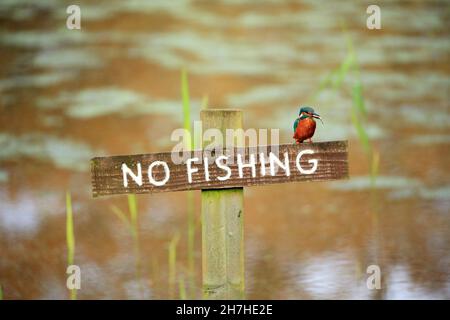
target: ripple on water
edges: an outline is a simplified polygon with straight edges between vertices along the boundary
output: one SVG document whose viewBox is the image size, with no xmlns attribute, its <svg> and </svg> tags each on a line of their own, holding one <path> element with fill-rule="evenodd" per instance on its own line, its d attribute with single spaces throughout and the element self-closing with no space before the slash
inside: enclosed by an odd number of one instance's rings
<svg viewBox="0 0 450 320">
<path fill-rule="evenodd" d="M 296 283 L 300 288 L 308 293 L 313 297 L 320 299 L 343 298 L 348 295 L 352 296 L 352 290 L 358 289 L 354 285 L 350 286 L 348 284 L 355 276 L 355 266 L 352 262 L 355 258 L 347 253 L 341 252 L 328 252 L 328 253 L 314 257 L 295 265 L 292 271 L 296 278 Z M 359 299 L 364 292 L 359 292 Z"/>
<path fill-rule="evenodd" d="M 7 182 L 9 179 L 9 173 L 7 171 L 3 170 L 0 169 L 0 183 Z"/>
<path fill-rule="evenodd" d="M 176 100 L 169 100 L 159 99 L 130 90 L 113 87 L 102 87 L 104 88 L 88 89 L 72 92 L 65 91 L 54 97 L 38 97 L 36 103 L 39 108 L 46 109 L 64 108 L 65 114 L 72 118 L 86 119 L 113 114 L 118 114 L 124 116 L 129 116 L 143 114 L 152 114 L 175 115 L 179 113 L 181 109 L 181 102 Z M 192 113 L 198 112 L 200 108 L 200 100 L 191 99 Z"/>
<path fill-rule="evenodd" d="M 0 80 L 0 89 L 6 90 L 14 88 L 33 87 L 45 87 L 61 83 L 62 82 L 71 80 L 75 79 L 77 74 L 71 71 L 65 70 L 50 70 L 52 71 L 47 71 L 36 74 L 32 74 L 15 76 Z"/>
<path fill-rule="evenodd" d="M 31 191 L 26 190 L 19 193 L 15 197 L 10 197 L 6 189 L 0 189 L 0 227 L 3 232 L 10 232 L 14 234 L 22 233 L 31 235 L 37 231 L 42 220 L 46 218 L 46 215 L 52 215 L 62 212 L 59 210 L 54 210 L 54 208 L 59 208 L 63 207 L 61 195 L 51 192 L 41 192 L 38 196 Z"/>
<path fill-rule="evenodd" d="M 424 185 L 422 181 L 412 178 L 397 176 L 377 176 L 373 184 L 370 176 L 355 176 L 357 177 L 352 177 L 348 180 L 339 181 L 335 181 L 328 183 L 328 187 L 334 190 L 341 191 L 361 191 L 373 189 L 380 189 L 389 190 L 389 199 L 400 200 L 419 197 L 427 200 L 450 201 L 450 185 L 447 185 L 435 187 L 428 187 Z"/>
<path fill-rule="evenodd" d="M 42 161 L 47 161 L 54 164 L 58 168 L 80 171 L 87 171 L 89 168 L 89 160 L 93 157 L 103 152 L 94 150 L 87 144 L 67 138 L 62 138 L 50 135 L 39 133 L 29 133 L 17 136 L 7 133 L 0 133 L 0 160 L 12 160 L 24 157 Z"/>
<path fill-rule="evenodd" d="M 15 200 L 15 201 L 10 200 L 6 193 L 0 191 L 0 225 L 2 230 L 7 231 L 30 233 L 34 232 L 38 226 L 41 218 L 34 198 L 21 192 Z"/>
<path fill-rule="evenodd" d="M 419 125 L 426 127 L 433 126 L 431 127 L 448 128 L 450 125 L 450 115 L 447 110 L 440 110 L 432 109 L 428 106 L 422 106 L 404 105 L 392 111 L 396 113 L 406 122 Z"/>
<path fill-rule="evenodd" d="M 406 177 L 396 176 L 377 176 L 373 185 L 372 180 L 370 176 L 356 176 L 349 179 L 350 180 L 335 181 L 328 184 L 329 188 L 334 190 L 345 191 L 355 191 L 368 190 L 373 188 L 378 189 L 393 189 L 416 188 L 421 186 L 421 182 L 419 180 Z"/>
<path fill-rule="evenodd" d="M 103 66 L 102 60 L 96 53 L 91 50 L 85 49 L 71 49 L 63 48 L 65 49 L 42 50 L 38 52 L 35 56 L 33 60 L 33 64 L 38 67 L 51 68 L 95 68 Z"/>
<path fill-rule="evenodd" d="M 416 285 L 414 280 L 412 277 L 411 272 L 408 266 L 404 265 L 395 265 L 389 269 L 391 269 L 387 276 L 385 283 L 388 284 L 385 298 L 388 300 L 399 299 L 431 299 L 429 300 L 438 299 L 442 299 L 442 293 L 445 297 L 445 293 L 434 290 L 433 291 L 429 290 L 425 287 Z"/>
<path fill-rule="evenodd" d="M 418 145 L 422 145 L 427 146 L 435 144 L 450 144 L 450 135 L 441 134 L 431 134 L 427 135 L 416 135 L 412 136 L 409 140 L 410 143 Z"/>
<path fill-rule="evenodd" d="M 310 64 L 317 63 L 319 58 L 311 51 L 299 52 L 289 43 L 278 41 L 259 41 L 232 39 L 228 39 L 217 34 L 205 35 L 190 31 L 181 31 L 147 36 L 145 40 L 141 39 L 135 42 L 134 47 L 129 50 L 129 54 L 133 57 L 143 57 L 171 69 L 178 69 L 187 64 L 190 71 L 202 74 L 233 74 L 250 75 L 273 74 L 274 70 L 281 72 L 289 70 L 289 64 L 295 62 Z M 187 58 L 194 55 L 195 59 Z"/>
<path fill-rule="evenodd" d="M 397 190 L 391 193 L 391 198 L 396 199 L 405 199 L 414 197 L 418 196 L 424 199 L 431 200 L 435 200 L 450 201 L 450 185 L 444 185 L 446 186 L 431 188 L 421 187 L 417 189 L 405 189 Z"/>
</svg>

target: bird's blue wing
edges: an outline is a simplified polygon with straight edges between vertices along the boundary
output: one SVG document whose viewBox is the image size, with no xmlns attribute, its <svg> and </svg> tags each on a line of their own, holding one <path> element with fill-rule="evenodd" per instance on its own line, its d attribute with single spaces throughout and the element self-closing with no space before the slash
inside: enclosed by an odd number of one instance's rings
<svg viewBox="0 0 450 320">
<path fill-rule="evenodd" d="M 298 118 L 297 118 L 294 123 L 293 126 L 294 133 L 296 130 L 300 119 Z"/>
</svg>

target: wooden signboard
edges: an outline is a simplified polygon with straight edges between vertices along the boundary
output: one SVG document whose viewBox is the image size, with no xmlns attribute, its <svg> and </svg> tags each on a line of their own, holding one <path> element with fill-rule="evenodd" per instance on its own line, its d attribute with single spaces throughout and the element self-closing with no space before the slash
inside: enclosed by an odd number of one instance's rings
<svg viewBox="0 0 450 320">
<path fill-rule="evenodd" d="M 180 155 L 169 153 L 160 153 L 103 157 L 96 157 L 91 160 L 92 184 L 92 190 L 94 197 L 98 196 L 131 193 L 150 193 L 195 190 L 220 189 L 293 182 L 308 181 L 323 181 L 348 178 L 347 141 L 334 141 L 308 144 L 286 144 L 253 148 L 243 148 L 204 150 L 190 152 L 185 156 L 185 160 L 175 164 L 173 160 Z"/>
<path fill-rule="evenodd" d="M 180 154 L 174 152 L 104 157 L 96 157 L 91 160 L 92 182 L 92 189 L 94 197 L 106 195 L 167 192 L 189 190 L 201 190 L 202 248 L 202 276 L 203 294 L 204 298 L 225 299 L 244 299 L 244 222 L 244 199 L 243 188 L 248 186 L 307 181 L 324 181 L 348 178 L 348 166 L 347 141 L 277 145 L 240 148 L 228 148 L 216 147 L 210 150 L 208 145 L 203 144 L 204 149 Z M 212 129 L 219 130 L 223 137 L 229 129 L 242 129 L 243 111 L 230 109 L 209 109 L 201 111 L 200 117 L 202 121 L 203 131 Z"/>
</svg>

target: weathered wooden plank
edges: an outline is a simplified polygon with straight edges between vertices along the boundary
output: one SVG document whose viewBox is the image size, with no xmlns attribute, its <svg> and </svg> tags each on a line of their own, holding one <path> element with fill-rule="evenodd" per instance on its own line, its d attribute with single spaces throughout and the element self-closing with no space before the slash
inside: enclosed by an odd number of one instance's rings
<svg viewBox="0 0 450 320">
<path fill-rule="evenodd" d="M 219 149 L 215 154 L 209 150 L 191 151 L 186 158 L 198 157 L 200 159 L 207 158 L 209 163 L 208 169 L 210 181 L 205 178 L 205 165 L 199 162 L 192 163 L 192 167 L 199 170 L 192 174 L 192 182 L 188 182 L 188 173 L 186 161 L 176 164 L 172 162 L 172 157 L 177 155 L 169 152 L 149 154 L 101 157 L 91 159 L 92 187 L 93 196 L 133 193 L 149 193 L 204 189 L 219 189 L 292 182 L 313 181 L 324 181 L 348 178 L 348 160 L 347 141 L 332 141 L 334 142 L 306 143 L 297 145 L 291 144 L 286 144 L 275 146 L 267 146 L 267 151 L 264 158 L 266 165 L 262 166 L 259 151 L 264 146 L 258 146 L 259 150 L 252 148 Z M 167 182 L 161 186 L 156 186 L 149 181 L 148 174 L 148 166 L 156 161 L 161 161 L 166 163 L 170 171 L 170 176 Z M 290 174 L 288 177 L 284 170 L 280 169 L 271 176 L 269 161 L 267 155 L 271 152 L 277 153 L 280 160 L 284 162 L 284 152 L 288 154 Z M 142 185 L 138 185 L 130 176 L 127 177 L 128 187 L 124 186 L 122 163 L 131 169 L 133 173 L 138 174 L 137 163 L 141 164 Z M 226 171 L 218 167 L 215 161 L 221 155 L 229 155 L 228 166 L 232 172 L 229 179 L 220 182 L 217 178 L 225 176 Z M 243 177 L 239 177 L 238 154 L 242 154 L 242 163 L 249 164 L 250 154 L 255 156 L 256 177 L 252 177 L 252 169 L 247 167 L 242 168 Z M 312 165 L 308 160 L 317 160 L 317 169 L 311 174 L 301 173 L 297 166 L 296 159 L 299 153 L 306 149 L 311 150 L 314 154 L 305 154 L 301 156 L 299 163 L 301 168 L 305 170 L 311 169 Z M 151 176 L 157 181 L 163 180 L 165 176 L 164 166 L 158 165 L 153 167 Z M 265 175 L 262 171 L 261 167 L 265 168 Z"/>
</svg>

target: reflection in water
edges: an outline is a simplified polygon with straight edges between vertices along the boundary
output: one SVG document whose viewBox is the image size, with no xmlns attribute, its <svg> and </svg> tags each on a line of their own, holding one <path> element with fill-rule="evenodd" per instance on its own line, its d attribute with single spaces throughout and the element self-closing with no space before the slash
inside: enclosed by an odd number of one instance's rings
<svg viewBox="0 0 450 320">
<path fill-rule="evenodd" d="M 319 299 L 342 298 L 355 298 L 351 296 L 350 297 L 342 296 L 348 294 L 347 291 L 350 287 L 352 290 L 359 288 L 355 284 L 348 286 L 349 282 L 353 281 L 352 264 L 354 257 L 344 255 L 340 255 L 332 252 L 329 252 L 321 256 L 317 256 L 307 261 L 302 261 L 295 269 L 297 270 L 298 286 L 304 290 L 311 296 Z M 368 292 L 362 292 L 363 294 Z"/>
<path fill-rule="evenodd" d="M 63 139 L 56 137 L 38 133 L 29 133 L 19 136 L 14 136 L 3 132 L 0 136 L 0 147 L 2 151 L 0 155 L 0 160 L 9 160 L 17 158 L 31 158 L 37 160 L 42 160 L 52 162 L 57 167 L 71 169 L 81 171 L 86 171 L 89 167 L 89 163 L 85 161 L 95 152 L 86 144 L 76 142 L 69 139 Z"/>
<path fill-rule="evenodd" d="M 153 114 L 176 115 L 179 110 L 179 101 L 160 100 L 131 91 L 113 87 L 88 89 L 77 92 L 62 92 L 59 96 L 50 98 L 46 97 L 38 98 L 36 106 L 46 109 L 64 108 L 67 116 L 75 118 L 92 118 L 104 116 L 112 114 L 118 114 L 125 117 L 133 115 Z M 199 101 L 193 100 L 193 106 L 199 105 Z"/>
<path fill-rule="evenodd" d="M 182 1 L 175 6 L 167 0 L 82 2 L 82 31 L 65 29 L 67 1 L 14 1 L 0 2 L 0 60 L 0 108 L 0 282 L 6 298 L 67 298 L 64 193 L 69 189 L 73 195 L 76 246 L 75 261 L 82 269 L 82 289 L 77 296 L 81 299 L 116 298 L 169 298 L 168 243 L 178 231 L 182 237 L 177 247 L 177 282 L 182 278 L 190 297 L 200 297 L 200 268 L 191 283 L 187 262 L 186 194 L 138 195 L 140 243 L 142 273 L 136 278 L 132 241 L 128 228 L 111 212 L 111 204 L 127 212 L 126 197 L 91 199 L 89 161 L 94 156 L 171 150 L 170 132 L 182 125 L 180 68 L 189 69 L 193 120 L 197 120 L 202 99 L 207 94 L 210 106 L 227 106 L 245 109 L 245 127 L 280 128 L 282 142 L 291 142 L 291 125 L 300 104 L 305 103 L 329 71 L 342 62 L 346 53 L 345 38 L 340 26 L 344 19 L 357 51 L 369 120 L 366 130 L 380 152 L 380 177 L 372 184 L 367 162 L 350 121 L 351 96 L 337 89 L 323 91 L 314 106 L 325 119 L 315 135 L 316 141 L 350 139 L 350 180 L 326 183 L 296 184 L 249 188 L 245 189 L 246 289 L 247 298 L 286 299 L 345 299 L 450 298 L 449 211 L 449 91 L 447 2 L 382 2 L 382 31 L 370 31 L 365 28 L 365 8 L 347 0 L 335 5 L 310 0 L 287 4 L 283 3 L 222 0 L 214 3 Z M 368 290 L 366 268 L 373 263 L 381 266 L 382 290 Z M 201 266 L 199 197 L 196 193 L 196 235 L 195 266 Z"/>
<path fill-rule="evenodd" d="M 423 299 L 423 297 L 427 297 L 429 299 L 442 299 L 442 295 L 447 295 L 449 290 L 448 286 L 442 290 L 434 291 L 427 288 L 423 288 L 415 286 L 412 283 L 411 275 L 408 267 L 402 266 L 394 266 L 393 270 L 391 270 L 387 283 L 392 283 L 392 285 L 387 292 L 386 299 Z"/>
<path fill-rule="evenodd" d="M 32 198 L 25 194 L 19 196 L 19 198 L 14 201 L 9 200 L 5 193 L 1 193 L 0 198 L 2 205 L 0 211 L 0 217 L 1 225 L 4 231 L 14 232 L 33 233 L 39 224 L 39 213 L 35 203 Z"/>
</svg>

